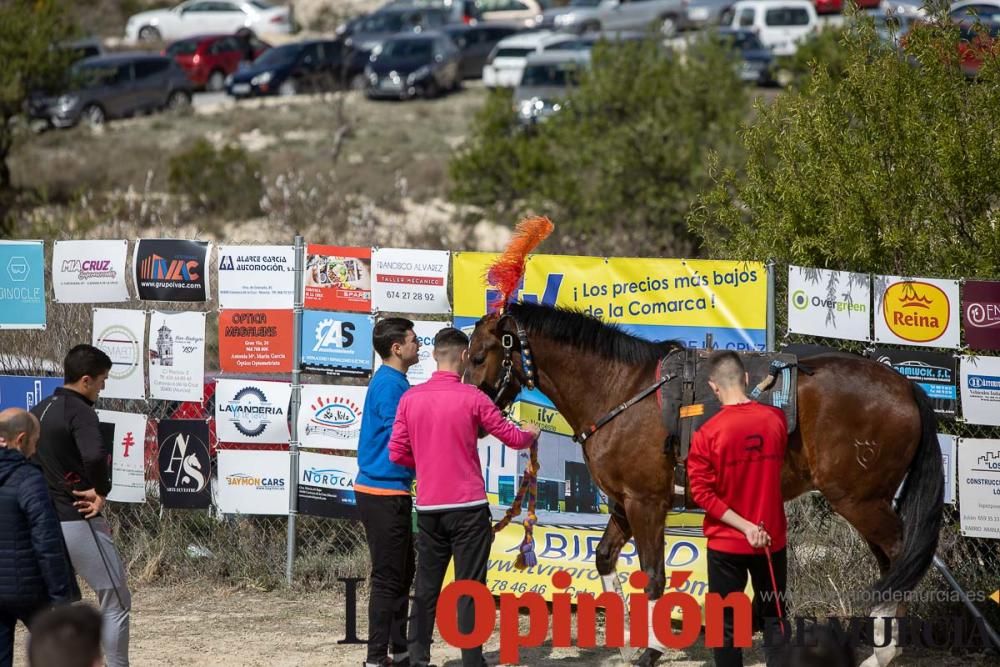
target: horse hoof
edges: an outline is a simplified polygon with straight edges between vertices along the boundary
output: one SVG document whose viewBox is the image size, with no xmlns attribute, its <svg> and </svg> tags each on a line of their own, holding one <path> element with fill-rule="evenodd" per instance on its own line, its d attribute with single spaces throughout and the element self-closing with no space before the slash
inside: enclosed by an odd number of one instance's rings
<svg viewBox="0 0 1000 667">
<path fill-rule="evenodd" d="M 656 664 L 659 659 L 663 654 L 655 649 L 647 648 L 641 655 L 635 664 L 639 667 L 651 667 Z"/>
</svg>

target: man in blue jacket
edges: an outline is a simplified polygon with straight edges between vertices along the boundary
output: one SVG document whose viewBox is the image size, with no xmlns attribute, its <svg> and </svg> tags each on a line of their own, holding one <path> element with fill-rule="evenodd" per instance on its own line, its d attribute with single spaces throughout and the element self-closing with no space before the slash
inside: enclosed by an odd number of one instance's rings
<svg viewBox="0 0 1000 667">
<path fill-rule="evenodd" d="M 410 492 L 414 472 L 389 461 L 388 444 L 400 399 L 409 386 L 405 372 L 419 361 L 419 343 L 410 320 L 392 317 L 378 321 L 373 330 L 373 347 L 384 363 L 373 376 L 367 391 L 362 420 L 358 451 L 359 470 L 354 487 L 358 508 L 366 534 L 372 567 L 370 580 L 368 653 L 365 665 L 369 667 L 388 665 L 408 665 L 406 622 L 408 611 L 407 599 L 414 575 L 415 556 L 411 521 L 412 503 Z"/>
<path fill-rule="evenodd" d="M 52 604 L 71 601 L 73 586 L 58 519 L 50 498 L 42 470 L 28 460 L 34 452 L 41 429 L 34 416 L 22 409 L 11 408 L 0 412 L 0 667 L 11 667 L 13 658 L 15 626 L 19 620 L 28 626 L 39 611 Z"/>
</svg>

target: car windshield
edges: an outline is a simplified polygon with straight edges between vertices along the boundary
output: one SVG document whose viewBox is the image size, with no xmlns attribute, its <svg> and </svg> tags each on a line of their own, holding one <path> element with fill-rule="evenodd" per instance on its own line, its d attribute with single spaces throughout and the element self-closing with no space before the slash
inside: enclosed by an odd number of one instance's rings
<svg viewBox="0 0 1000 667">
<path fill-rule="evenodd" d="M 428 60 L 431 58 L 433 47 L 433 41 L 424 39 L 418 40 L 390 40 L 383 45 L 382 50 L 379 57 L 386 59 L 415 59 L 420 58 Z"/>
<path fill-rule="evenodd" d="M 534 48 L 524 48 L 508 47 L 506 48 L 498 49 L 496 56 L 498 58 L 523 58 L 533 52 Z"/>
<path fill-rule="evenodd" d="M 169 45 L 166 51 L 168 56 L 187 55 L 193 54 L 197 51 L 198 45 L 198 40 L 182 40 Z"/>
<path fill-rule="evenodd" d="M 403 27 L 403 21 L 404 15 L 396 13 L 377 13 L 370 16 L 363 21 L 355 32 L 368 33 L 393 33 L 401 31 Z"/>
<path fill-rule="evenodd" d="M 521 83 L 522 86 L 566 87 L 577 84 L 578 75 L 576 65 L 569 63 L 559 63 L 557 64 L 547 64 L 529 65 L 524 71 Z"/>
<path fill-rule="evenodd" d="M 302 49 L 301 45 L 296 44 L 277 47 L 268 50 L 255 61 L 255 65 L 268 66 L 274 67 L 289 64 L 293 62 Z"/>
<path fill-rule="evenodd" d="M 71 67 L 69 74 L 69 87 L 73 90 L 79 90 L 114 83 L 117 76 L 118 67 L 112 65 L 93 63 L 95 64 L 78 64 Z"/>
</svg>

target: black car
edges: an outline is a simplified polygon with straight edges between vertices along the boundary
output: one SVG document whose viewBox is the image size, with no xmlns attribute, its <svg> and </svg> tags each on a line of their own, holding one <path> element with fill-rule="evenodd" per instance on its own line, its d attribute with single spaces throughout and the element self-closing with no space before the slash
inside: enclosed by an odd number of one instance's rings
<svg viewBox="0 0 1000 667">
<path fill-rule="evenodd" d="M 106 120 L 164 109 L 179 109 L 190 105 L 193 92 L 192 84 L 182 69 L 170 58 L 155 54 L 139 53 L 122 53 L 88 58 L 77 62 L 69 70 L 66 83 L 60 94 L 34 96 L 28 103 L 29 114 L 32 118 L 45 120 L 49 125 L 57 127 L 71 127 L 84 119 L 92 125 L 102 125 Z"/>
<path fill-rule="evenodd" d="M 343 59 L 349 54 L 340 40 L 310 40 L 284 45 L 269 49 L 250 65 L 232 74 L 226 81 L 226 90 L 229 95 L 239 98 L 275 94 L 288 95 L 300 93 L 316 92 L 335 89 L 346 75 Z"/>
<path fill-rule="evenodd" d="M 490 23 L 473 25 L 465 25 L 459 24 L 446 26 L 443 31 L 449 36 L 459 49 L 461 57 L 460 73 L 463 79 L 481 78 L 483 67 L 487 63 L 489 55 L 499 41 L 519 31 L 520 27 L 512 24 Z"/>
<path fill-rule="evenodd" d="M 774 83 L 772 72 L 773 68 L 774 56 L 770 49 L 764 46 L 754 31 L 742 29 L 719 28 L 716 34 L 721 43 L 734 51 L 739 60 L 739 66 L 738 75 L 742 81 L 759 85 L 770 85 Z"/>
<path fill-rule="evenodd" d="M 449 9 L 441 7 L 430 7 L 399 5 L 391 5 L 366 16 L 355 24 L 346 43 L 357 51 L 370 52 L 385 40 L 400 34 L 420 33 L 439 29 L 452 22 L 452 16 Z"/>
<path fill-rule="evenodd" d="M 365 72 L 368 82 L 366 93 L 370 98 L 384 98 L 407 99 L 420 95 L 426 98 L 435 97 L 443 91 L 457 89 L 461 84 L 460 69 L 460 55 L 455 43 L 445 34 L 438 31 L 420 34 L 399 36 L 387 40 L 374 50 Z"/>
</svg>

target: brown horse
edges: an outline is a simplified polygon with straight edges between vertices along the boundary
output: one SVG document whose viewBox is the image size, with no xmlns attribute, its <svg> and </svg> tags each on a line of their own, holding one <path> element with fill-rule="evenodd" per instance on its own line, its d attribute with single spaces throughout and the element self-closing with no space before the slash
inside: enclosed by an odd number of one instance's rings
<svg viewBox="0 0 1000 667">
<path fill-rule="evenodd" d="M 943 470 L 933 409 L 921 389 L 885 365 L 854 355 L 825 355 L 808 358 L 809 373 L 798 370 L 798 427 L 789 440 L 782 481 L 784 499 L 792 499 L 811 489 L 820 491 L 835 510 L 854 526 L 867 542 L 883 575 L 874 587 L 878 593 L 911 591 L 927 570 L 935 553 L 943 506 Z M 650 343 L 581 313 L 526 303 L 511 303 L 503 316 L 494 313 L 479 320 L 471 337 L 466 381 L 481 387 L 501 408 L 509 404 L 528 380 L 522 350 L 527 345 L 536 383 L 578 434 L 616 406 L 638 394 L 657 378 L 659 360 L 681 345 L 673 342 Z M 662 595 L 665 585 L 663 528 L 674 490 L 674 456 L 655 396 L 647 396 L 584 441 L 583 453 L 593 479 L 614 503 L 611 515 L 596 554 L 596 565 L 600 575 L 612 574 L 623 545 L 634 536 L 642 569 L 650 578 L 645 591 L 653 601 Z M 867 664 L 887 664 L 899 650 L 893 646 L 877 650 Z M 877 608 L 873 615 L 895 616 L 906 612 L 894 602 Z M 503 336 L 512 349 L 510 380 L 505 382 Z M 647 648 L 638 664 L 654 664 L 661 653 Z M 904 477 L 908 480 L 896 512 L 892 499 Z"/>
</svg>

